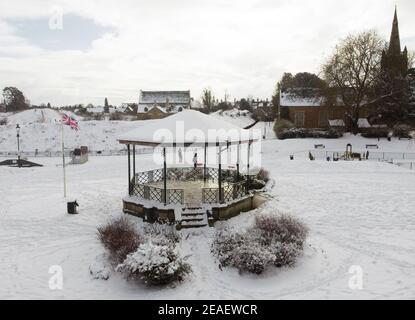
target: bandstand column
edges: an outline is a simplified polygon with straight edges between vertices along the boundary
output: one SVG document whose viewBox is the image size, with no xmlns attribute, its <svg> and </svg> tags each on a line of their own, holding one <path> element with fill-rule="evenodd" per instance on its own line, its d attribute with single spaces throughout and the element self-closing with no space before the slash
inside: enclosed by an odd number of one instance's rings
<svg viewBox="0 0 415 320">
<path fill-rule="evenodd" d="M 246 193 L 248 193 L 248 190 L 250 178 L 250 154 L 251 140 L 248 144 L 247 153 L 247 180 Z"/>
<path fill-rule="evenodd" d="M 136 155 L 135 146 L 133 143 L 133 149 L 132 147 L 133 153 L 133 180 L 135 186 L 136 169 L 136 161 L 135 157 Z"/>
<path fill-rule="evenodd" d="M 240 175 L 240 147 L 241 141 L 239 141 L 237 147 L 237 165 L 236 163 L 237 171 L 237 181 L 239 181 Z"/>
<path fill-rule="evenodd" d="M 131 195 L 131 172 L 130 155 L 130 144 L 127 144 L 128 161 L 128 194 Z"/>
<path fill-rule="evenodd" d="M 223 199 L 222 184 L 222 172 L 221 155 L 221 148 L 219 144 L 220 143 L 217 143 L 218 149 L 218 180 L 219 198 L 219 203 L 223 203 Z"/>
<path fill-rule="evenodd" d="M 163 200 L 165 206 L 167 203 L 167 174 L 166 157 L 166 149 L 164 146 L 163 151 L 163 180 L 164 184 L 163 195 Z"/>
<path fill-rule="evenodd" d="M 205 142 L 204 151 L 204 163 L 203 174 L 204 182 L 206 182 L 207 176 L 207 148 L 208 144 L 209 143 Z"/>
</svg>

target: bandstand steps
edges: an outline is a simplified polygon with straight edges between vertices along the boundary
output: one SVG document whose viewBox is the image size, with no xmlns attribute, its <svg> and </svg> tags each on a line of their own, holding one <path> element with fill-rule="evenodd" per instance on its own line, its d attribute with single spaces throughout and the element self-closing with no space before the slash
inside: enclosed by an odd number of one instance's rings
<svg viewBox="0 0 415 320">
<path fill-rule="evenodd" d="M 204 227 L 208 225 L 207 216 L 206 212 L 204 212 L 202 208 L 198 207 L 190 207 L 186 208 L 183 208 L 182 213 L 182 220 L 181 227 L 184 228 L 199 228 Z"/>
</svg>

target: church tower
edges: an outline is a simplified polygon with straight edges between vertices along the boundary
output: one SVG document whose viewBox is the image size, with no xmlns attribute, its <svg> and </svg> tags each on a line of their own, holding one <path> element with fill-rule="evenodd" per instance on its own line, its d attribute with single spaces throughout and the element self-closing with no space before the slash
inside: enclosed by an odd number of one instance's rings
<svg viewBox="0 0 415 320">
<path fill-rule="evenodd" d="M 383 51 L 382 56 L 382 60 L 381 64 L 382 66 L 382 70 L 388 74 L 393 77 L 398 77 L 406 75 L 408 70 L 408 52 L 406 46 L 402 52 L 401 47 L 399 31 L 399 27 L 397 14 L 397 10 L 395 7 L 395 12 L 393 22 L 391 35 L 388 49 Z"/>
</svg>

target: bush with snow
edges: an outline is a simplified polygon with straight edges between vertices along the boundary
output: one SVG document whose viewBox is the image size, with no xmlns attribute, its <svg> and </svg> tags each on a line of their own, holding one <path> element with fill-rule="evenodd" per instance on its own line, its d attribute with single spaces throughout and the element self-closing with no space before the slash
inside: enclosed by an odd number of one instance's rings
<svg viewBox="0 0 415 320">
<path fill-rule="evenodd" d="M 256 177 L 257 177 L 257 179 L 265 182 L 266 183 L 268 182 L 270 178 L 268 177 L 270 176 L 269 171 L 265 170 L 267 169 L 261 168 L 258 173 Z"/>
<path fill-rule="evenodd" d="M 128 277 L 141 279 L 148 285 L 164 285 L 183 280 L 184 276 L 191 271 L 190 265 L 181 258 L 175 246 L 171 244 L 156 244 L 150 241 L 140 245 L 135 252 L 129 254 L 123 262 L 117 266 L 117 271 L 125 273 Z"/>
<path fill-rule="evenodd" d="M 308 231 L 305 225 L 295 218 L 285 215 L 261 215 L 256 218 L 255 225 L 243 233 L 234 232 L 228 229 L 217 232 L 212 247 L 212 251 L 219 261 L 219 267 L 233 267 L 239 270 L 240 273 L 247 272 L 257 274 L 263 273 L 267 267 L 272 266 L 280 267 L 287 266 L 292 267 L 303 251 L 304 245 Z"/>
<path fill-rule="evenodd" d="M 138 247 L 142 241 L 142 238 L 136 230 L 133 223 L 132 223 L 125 217 L 121 217 L 110 222 L 106 225 L 98 228 L 98 237 L 104 246 L 109 252 L 111 259 L 117 263 L 117 264 L 123 261 L 129 253 L 134 252 Z"/>
<path fill-rule="evenodd" d="M 89 266 L 89 270 L 90 274 L 93 278 L 94 279 L 108 280 L 110 276 L 111 272 L 111 269 L 104 263 L 100 261 L 95 261 Z"/>
<path fill-rule="evenodd" d="M 283 140 L 287 139 L 310 138 L 317 138 L 336 139 L 342 137 L 343 133 L 333 128 L 329 128 L 328 130 L 315 129 L 301 128 L 291 128 L 289 129 L 282 129 L 277 131 L 277 135 L 278 139 Z"/>
<path fill-rule="evenodd" d="M 307 235 L 308 231 L 307 227 L 303 223 L 297 219 L 288 215 L 261 214 L 261 215 L 256 216 L 255 223 L 255 228 L 258 229 L 262 236 L 262 240 L 265 240 L 265 245 L 269 245 L 274 242 L 278 242 L 282 243 L 293 244 L 301 248 L 303 248 Z"/>
<path fill-rule="evenodd" d="M 412 133 L 414 129 L 410 126 L 405 124 L 398 124 L 393 127 L 393 134 L 395 137 L 404 138 L 412 138 L 411 133 Z"/>
<path fill-rule="evenodd" d="M 150 241 L 156 244 L 174 244 L 180 242 L 181 238 L 181 234 L 177 232 L 176 228 L 170 225 L 164 224 L 146 224 L 144 227 L 145 237 Z"/>
</svg>

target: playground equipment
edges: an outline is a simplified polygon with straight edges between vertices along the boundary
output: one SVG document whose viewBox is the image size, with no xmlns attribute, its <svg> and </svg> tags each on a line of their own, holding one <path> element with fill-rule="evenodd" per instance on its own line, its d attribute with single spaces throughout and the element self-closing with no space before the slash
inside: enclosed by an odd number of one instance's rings
<svg viewBox="0 0 415 320">
<path fill-rule="evenodd" d="M 79 148 L 74 149 L 71 153 L 72 160 L 70 164 L 82 164 L 88 161 L 88 147 L 84 146 L 82 146 Z"/>
<path fill-rule="evenodd" d="M 18 167 L 22 168 L 35 167 L 40 167 L 44 166 L 24 159 L 10 159 L 8 160 L 7 160 L 0 162 L 0 166 Z"/>
<path fill-rule="evenodd" d="M 342 158 L 345 160 L 357 160 L 361 161 L 362 159 L 362 155 L 359 153 L 353 153 L 353 151 L 352 144 L 348 143 L 346 147 L 346 152 L 344 154 Z"/>
</svg>

